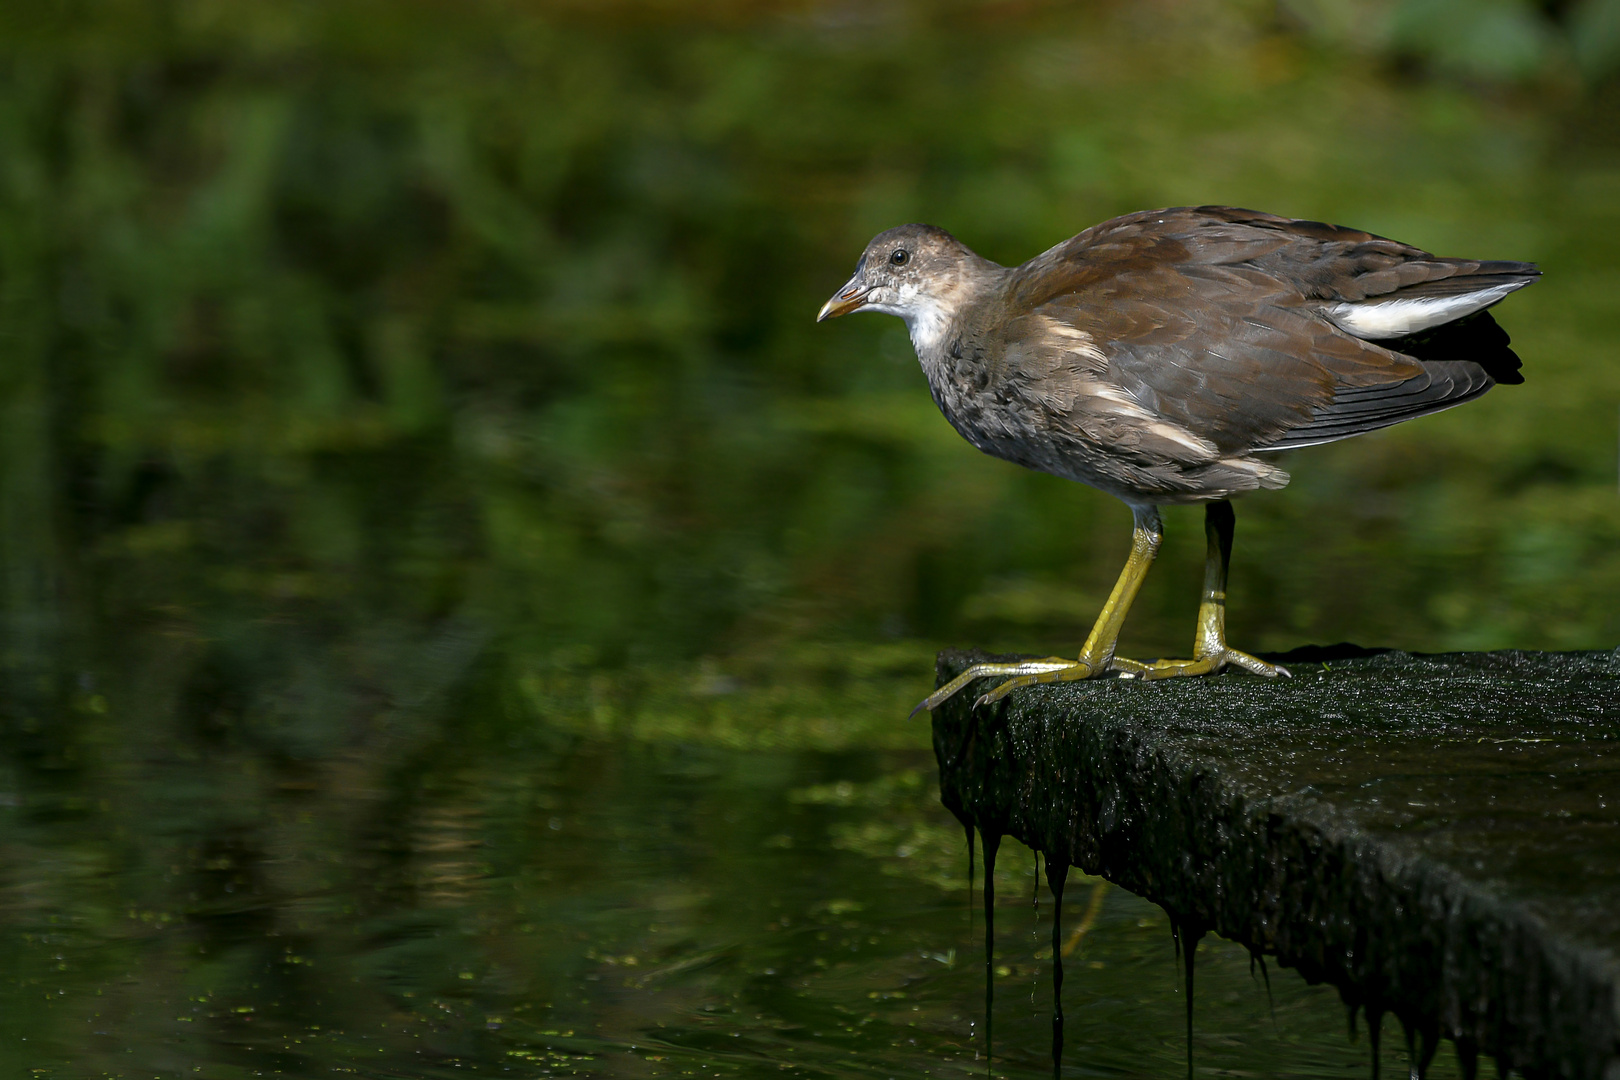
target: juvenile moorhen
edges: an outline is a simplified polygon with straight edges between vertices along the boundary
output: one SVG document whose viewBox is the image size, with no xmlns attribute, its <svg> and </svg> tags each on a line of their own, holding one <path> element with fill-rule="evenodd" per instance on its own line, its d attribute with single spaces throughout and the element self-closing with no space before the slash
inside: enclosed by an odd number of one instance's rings
<svg viewBox="0 0 1620 1080">
<path fill-rule="evenodd" d="M 1470 401 L 1499 383 L 1523 382 L 1509 339 L 1485 309 L 1540 276 L 1533 263 L 1444 258 L 1363 231 L 1234 208 L 1207 206 L 1139 212 L 1096 225 L 1015 268 L 1004 267 L 977 255 L 941 228 L 913 223 L 880 233 L 866 248 L 851 279 L 820 310 L 818 321 L 862 309 L 904 318 L 936 404 L 961 435 L 985 453 L 1101 489 L 1126 502 L 1135 517 L 1132 553 L 1078 657 L 974 665 L 918 705 L 931 710 L 977 677 L 1007 677 L 976 702 L 985 705 L 1023 686 L 1113 673 L 1146 679 L 1211 673 L 1232 665 L 1263 676 L 1288 675 L 1286 669 L 1227 646 L 1224 631 L 1225 592 L 1234 518 L 1228 498 L 1258 488 L 1281 489 L 1290 479 L 1266 454 L 1346 438 Z M 1207 564 L 1192 659 L 1139 662 L 1114 655 L 1122 623 L 1162 540 L 1159 505 L 1206 502 Z"/>
</svg>

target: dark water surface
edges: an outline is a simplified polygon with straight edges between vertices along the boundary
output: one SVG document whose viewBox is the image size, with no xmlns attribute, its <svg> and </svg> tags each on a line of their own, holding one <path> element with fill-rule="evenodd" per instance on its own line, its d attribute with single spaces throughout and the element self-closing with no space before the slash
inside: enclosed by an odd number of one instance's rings
<svg viewBox="0 0 1620 1080">
<path fill-rule="evenodd" d="M 13 791 L 5 822 L 7 945 L 3 1060 L 7 1074 L 61 1077 L 584 1075 L 983 1075 L 981 919 L 970 930 L 961 834 L 936 801 L 930 763 L 918 755 L 746 752 L 599 738 L 538 727 L 493 748 L 418 747 L 395 758 L 393 776 L 380 776 L 366 753 L 259 766 L 217 745 L 172 749 L 139 762 L 98 761 Z M 1067 1075 L 1172 1076 L 1183 1069 L 1182 1007 L 1168 921 L 1156 906 L 1071 874 L 1064 921 L 1072 931 L 1096 902 L 1095 920 L 1067 960 Z M 1195 1043 L 1199 1069 L 1224 1075 L 1365 1076 L 1367 1047 L 1346 1041 L 1337 995 L 1274 971 L 1275 1019 L 1241 949 L 1208 938 L 1200 948 Z M 1051 902 L 1032 908 L 1032 854 L 1009 840 L 1000 851 L 995 1030 L 998 1075 L 1048 1075 Z"/>
<path fill-rule="evenodd" d="M 981 976 L 960 830 L 935 801 L 925 722 L 906 719 L 945 644 L 1046 653 L 1078 647 L 1126 552 L 1129 514 L 1105 496 L 976 455 L 937 415 L 897 320 L 811 321 L 873 232 L 906 220 L 939 222 L 989 258 L 1018 262 L 1098 220 L 1145 207 L 1217 201 L 1357 225 L 1451 254 L 1541 261 L 1548 277 L 1499 308 L 1527 380 L 1446 415 L 1288 458 L 1292 487 L 1240 503 L 1228 629 L 1252 651 L 1343 640 L 1413 649 L 1612 647 L 1620 638 L 1620 497 L 1617 493 L 1620 160 L 1612 3 L 1457 5 L 1300 3 L 436 3 L 97 0 L 0 9 L 0 945 L 0 1072 L 55 1077 L 553 1075 L 981 1072 Z M 1114 889 L 1066 966 L 1067 1072 L 1179 1075 L 1183 1016 L 1168 925 L 1157 911 Z M 1274 972 L 1276 1023 L 1242 954 L 1206 940 L 1198 966 L 1197 1061 L 1239 1075 L 1363 1075 L 1334 997 Z M 1049 902 L 1031 911 L 1032 857 L 1001 850 L 996 1069 L 1047 1075 Z M 1194 511 L 1167 514 L 1167 542 L 1122 645 L 1147 657 L 1183 650 L 1192 629 L 1203 532 Z M 1081 924 L 1094 886 L 1070 876 L 1067 921 Z"/>
</svg>

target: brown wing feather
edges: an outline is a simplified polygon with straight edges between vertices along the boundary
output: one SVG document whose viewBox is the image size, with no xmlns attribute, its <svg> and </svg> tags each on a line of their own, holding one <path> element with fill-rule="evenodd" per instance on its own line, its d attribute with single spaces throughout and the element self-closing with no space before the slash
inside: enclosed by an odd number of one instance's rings
<svg viewBox="0 0 1620 1080">
<path fill-rule="evenodd" d="M 1207 206 L 1171 212 L 1196 233 L 1200 242 L 1225 226 L 1276 239 L 1271 253 L 1250 257 L 1257 267 L 1276 277 L 1293 282 L 1307 298 L 1352 303 L 1369 300 L 1416 299 L 1463 295 L 1502 286 L 1524 286 L 1541 274 L 1535 264 L 1513 261 L 1437 257 L 1422 249 L 1370 233 L 1315 221 L 1288 219 L 1238 208 Z M 1216 252 L 1218 261 L 1229 261 L 1223 253 Z"/>
<path fill-rule="evenodd" d="M 1433 330 L 1386 342 L 1390 348 L 1421 360 L 1425 374 L 1398 384 L 1339 389 L 1330 405 L 1317 409 L 1310 422 L 1292 430 L 1262 450 L 1280 450 L 1313 445 L 1357 435 L 1462 404 L 1481 395 L 1498 383 L 1522 383 L 1519 359 L 1509 347 L 1509 338 L 1487 311 L 1481 311 Z"/>
<path fill-rule="evenodd" d="M 1108 360 L 1108 376 L 1153 413 L 1213 442 L 1224 453 L 1241 453 L 1273 442 L 1331 405 L 1339 388 L 1403 383 L 1424 373 L 1420 362 L 1348 335 L 1322 317 L 1301 282 L 1320 276 L 1306 272 L 1325 243 L 1366 246 L 1370 241 L 1390 255 L 1423 252 L 1351 230 L 1239 211 L 1200 208 L 1140 213 L 1093 228 L 1017 269 L 1012 284 L 1016 307 L 1062 322 L 1089 336 Z"/>
<path fill-rule="evenodd" d="M 1027 325 L 1003 328 L 1010 338 L 1034 332 L 1049 318 L 1089 336 L 1108 362 L 1104 377 L 1126 390 L 1146 410 L 1216 445 L 1223 454 L 1309 444 L 1354 435 L 1473 399 L 1499 381 L 1519 381 L 1516 357 L 1483 311 L 1421 334 L 1373 343 L 1344 331 L 1323 313 L 1331 305 L 1460 297 L 1503 286 L 1528 285 L 1540 272 L 1530 263 L 1445 258 L 1368 232 L 1234 208 L 1209 206 L 1140 212 L 1094 226 L 1016 269 L 1009 284 L 1012 309 L 1036 314 Z"/>
</svg>

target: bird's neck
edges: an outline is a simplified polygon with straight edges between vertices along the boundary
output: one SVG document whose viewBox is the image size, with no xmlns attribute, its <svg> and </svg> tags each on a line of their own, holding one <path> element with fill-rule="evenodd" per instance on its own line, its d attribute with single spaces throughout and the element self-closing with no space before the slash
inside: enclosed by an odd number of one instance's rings
<svg viewBox="0 0 1620 1080">
<path fill-rule="evenodd" d="M 954 309 L 930 300 L 917 304 L 907 316 L 906 321 L 910 338 L 917 356 L 926 364 L 942 358 L 950 343 L 957 313 Z"/>
<path fill-rule="evenodd" d="M 948 362 L 954 344 L 974 309 L 1003 288 L 1009 271 L 998 264 L 969 253 L 948 277 L 931 283 L 926 293 L 919 291 L 905 298 L 904 308 L 898 312 L 905 320 L 914 349 L 925 369 Z"/>
</svg>

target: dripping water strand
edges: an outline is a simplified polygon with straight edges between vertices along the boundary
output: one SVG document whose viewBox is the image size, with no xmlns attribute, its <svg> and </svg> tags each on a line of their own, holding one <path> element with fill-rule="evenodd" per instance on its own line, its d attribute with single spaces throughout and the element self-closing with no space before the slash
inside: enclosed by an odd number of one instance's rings
<svg viewBox="0 0 1620 1080">
<path fill-rule="evenodd" d="M 1477 1073 L 1478 1051 L 1477 1044 L 1471 1039 L 1463 1038 L 1455 1041 L 1455 1047 L 1461 1069 L 1463 1080 L 1475 1080 Z"/>
<path fill-rule="evenodd" d="M 1184 968 L 1184 977 L 1186 1021 L 1186 1051 L 1188 1080 L 1193 1080 L 1193 1018 L 1195 959 L 1197 946 L 1205 931 L 1199 927 L 1190 925 L 1182 927 L 1182 933 L 1177 936 Z"/>
<path fill-rule="evenodd" d="M 1264 954 L 1258 954 L 1258 963 L 1268 1002 L 1268 1011 L 1275 1031 L 1276 1021 L 1274 1000 L 1269 980 L 1269 974 Z"/>
<path fill-rule="evenodd" d="M 999 833 L 985 831 L 981 828 L 984 874 L 983 893 L 985 937 L 985 980 L 984 1043 L 987 1073 L 992 1069 L 993 1042 L 992 1033 L 994 985 L 994 876 L 995 860 L 1001 837 Z"/>
<path fill-rule="evenodd" d="M 1410 1080 L 1425 1080 L 1438 1048 L 1439 1036 L 1438 1027 L 1432 1023 L 1425 1023 L 1400 1017 L 1407 1048 Z"/>
<path fill-rule="evenodd" d="M 1063 1018 L 1061 994 L 1063 982 L 1063 957 L 1064 953 L 1061 920 L 1063 905 L 1063 894 L 1069 867 L 1067 863 L 1060 861 L 1056 863 L 1048 855 L 1047 864 L 1047 880 L 1053 899 L 1052 954 L 1052 983 L 1053 1005 L 1052 1032 L 1052 1059 L 1054 1080 L 1060 1080 L 1063 1043 Z"/>
<path fill-rule="evenodd" d="M 1182 939 L 1181 935 L 1182 929 L 1181 925 L 1173 914 L 1170 914 L 1169 920 L 1170 924 L 1170 930 L 1174 946 L 1175 956 L 1178 968 L 1182 966 L 1181 962 L 1183 956 Z M 1188 1064 L 1189 1076 L 1191 1075 L 1190 1044 L 1189 1042 Z M 1183 986 L 1184 993 L 1187 987 Z"/>
<path fill-rule="evenodd" d="M 1371 1080 L 1380 1080 L 1381 1068 L 1381 1027 L 1383 1012 L 1382 1007 L 1370 1002 L 1365 1008 L 1371 1059 Z"/>
<path fill-rule="evenodd" d="M 1425 1080 L 1438 1048 L 1439 1038 L 1438 1029 L 1431 1022 L 1421 1027 L 1418 1032 L 1419 1055 L 1412 1061 L 1411 1072 L 1412 1080 Z"/>
<path fill-rule="evenodd" d="M 975 830 L 971 823 L 965 820 L 963 822 L 966 841 L 967 859 L 967 940 L 971 941 L 973 933 L 974 915 L 975 851 Z M 969 1020 L 969 1040 L 973 1038 L 973 1023 Z"/>
<path fill-rule="evenodd" d="M 1033 868 L 1032 903 L 1033 914 L 1032 929 L 1032 937 L 1035 942 L 1034 951 L 1038 951 L 1039 929 L 1039 893 L 1041 854 L 1038 849 L 1032 849 L 1034 863 Z M 1036 1008 L 1036 980 L 1032 980 L 1030 984 L 1030 1006 L 1032 1016 Z"/>
</svg>

